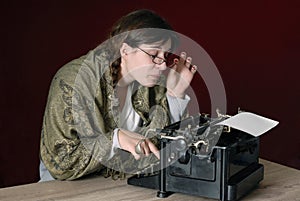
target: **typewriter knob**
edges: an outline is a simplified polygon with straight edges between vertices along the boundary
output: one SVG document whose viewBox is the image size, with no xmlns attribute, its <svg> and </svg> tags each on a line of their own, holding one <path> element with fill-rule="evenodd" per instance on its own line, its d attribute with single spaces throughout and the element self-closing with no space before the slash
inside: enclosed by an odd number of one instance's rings
<svg viewBox="0 0 300 201">
<path fill-rule="evenodd" d="M 186 150 L 187 148 L 187 144 L 185 140 L 184 139 L 180 139 L 176 141 L 175 149 L 180 152 Z"/>
<path fill-rule="evenodd" d="M 185 154 L 184 154 L 178 159 L 179 163 L 183 164 L 187 164 L 190 160 L 191 157 L 189 152 L 187 151 L 186 150 Z"/>
</svg>

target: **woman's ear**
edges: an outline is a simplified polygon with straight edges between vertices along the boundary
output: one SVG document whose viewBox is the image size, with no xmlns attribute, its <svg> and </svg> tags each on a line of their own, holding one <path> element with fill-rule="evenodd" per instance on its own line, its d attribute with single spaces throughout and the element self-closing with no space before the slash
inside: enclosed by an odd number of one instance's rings
<svg viewBox="0 0 300 201">
<path fill-rule="evenodd" d="M 123 43 L 120 49 L 120 53 L 121 57 L 125 56 L 131 51 L 132 47 L 130 47 L 127 43 Z"/>
</svg>

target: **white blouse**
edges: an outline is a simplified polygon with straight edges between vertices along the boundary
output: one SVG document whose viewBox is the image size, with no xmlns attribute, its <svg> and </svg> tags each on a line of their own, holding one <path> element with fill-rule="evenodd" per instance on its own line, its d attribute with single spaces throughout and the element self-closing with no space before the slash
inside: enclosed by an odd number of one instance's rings
<svg viewBox="0 0 300 201">
<path fill-rule="evenodd" d="M 114 155 L 115 151 L 113 151 L 117 148 L 121 148 L 119 143 L 118 136 L 118 130 L 121 128 L 125 130 L 128 130 L 132 132 L 138 132 L 139 127 L 138 125 L 141 119 L 141 118 L 136 112 L 133 108 L 131 98 L 133 91 L 133 84 L 131 84 L 128 88 L 125 102 L 124 106 L 120 115 L 120 127 L 115 129 L 114 131 L 113 142 L 112 150 L 110 156 L 110 158 Z M 186 108 L 189 101 L 190 101 L 190 97 L 187 95 L 182 99 L 183 98 L 178 98 L 171 96 L 167 94 L 167 98 L 171 115 L 171 124 L 180 120 Z"/>
</svg>

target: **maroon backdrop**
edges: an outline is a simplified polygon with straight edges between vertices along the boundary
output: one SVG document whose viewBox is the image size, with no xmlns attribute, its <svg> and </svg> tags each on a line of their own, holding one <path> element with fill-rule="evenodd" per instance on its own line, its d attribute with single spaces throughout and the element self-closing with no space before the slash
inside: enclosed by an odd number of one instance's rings
<svg viewBox="0 0 300 201">
<path fill-rule="evenodd" d="M 90 49 L 94 48 L 104 40 L 112 23 L 121 16 L 135 9 L 144 8 L 152 9 L 167 19 L 177 31 L 193 39 L 205 49 L 212 58 L 221 74 L 226 88 L 228 113 L 235 114 L 238 107 L 280 121 L 280 125 L 261 137 L 261 157 L 281 164 L 300 169 L 300 140 L 298 127 L 300 120 L 298 75 L 295 70 L 300 66 L 299 56 L 300 48 L 299 3 L 290 1 L 263 0 L 257 1 L 186 1 L 182 4 L 167 0 L 163 1 L 155 0 L 150 1 L 142 0 L 112 0 L 105 3 L 98 1 L 51 1 L 14 1 L 1 3 L 1 118 L 0 126 L 1 132 L 0 161 L 0 187 L 16 185 L 38 181 L 39 149 L 39 143 L 42 118 L 50 82 L 57 69 L 67 62 L 84 54 Z M 199 91 L 198 98 L 207 96 L 205 90 L 199 89 L 199 81 L 193 81 L 193 88 Z M 205 111 L 207 101 L 202 102 Z"/>
</svg>

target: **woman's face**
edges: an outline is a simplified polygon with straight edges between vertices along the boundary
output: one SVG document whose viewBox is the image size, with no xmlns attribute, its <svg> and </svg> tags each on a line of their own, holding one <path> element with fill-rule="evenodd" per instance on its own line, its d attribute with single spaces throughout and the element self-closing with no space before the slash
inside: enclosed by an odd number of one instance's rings
<svg viewBox="0 0 300 201">
<path fill-rule="evenodd" d="M 153 61 L 153 57 L 156 56 L 160 58 L 165 59 L 165 52 L 170 51 L 171 47 L 171 41 L 169 40 L 163 44 L 159 43 L 148 45 L 150 44 L 145 44 L 141 45 L 137 48 L 131 47 L 124 43 L 120 51 L 121 51 L 121 74 L 120 85 L 127 85 L 134 81 L 138 82 L 144 86 L 151 87 L 155 85 L 159 79 L 162 73 L 167 67 L 165 62 L 156 65 Z"/>
</svg>

